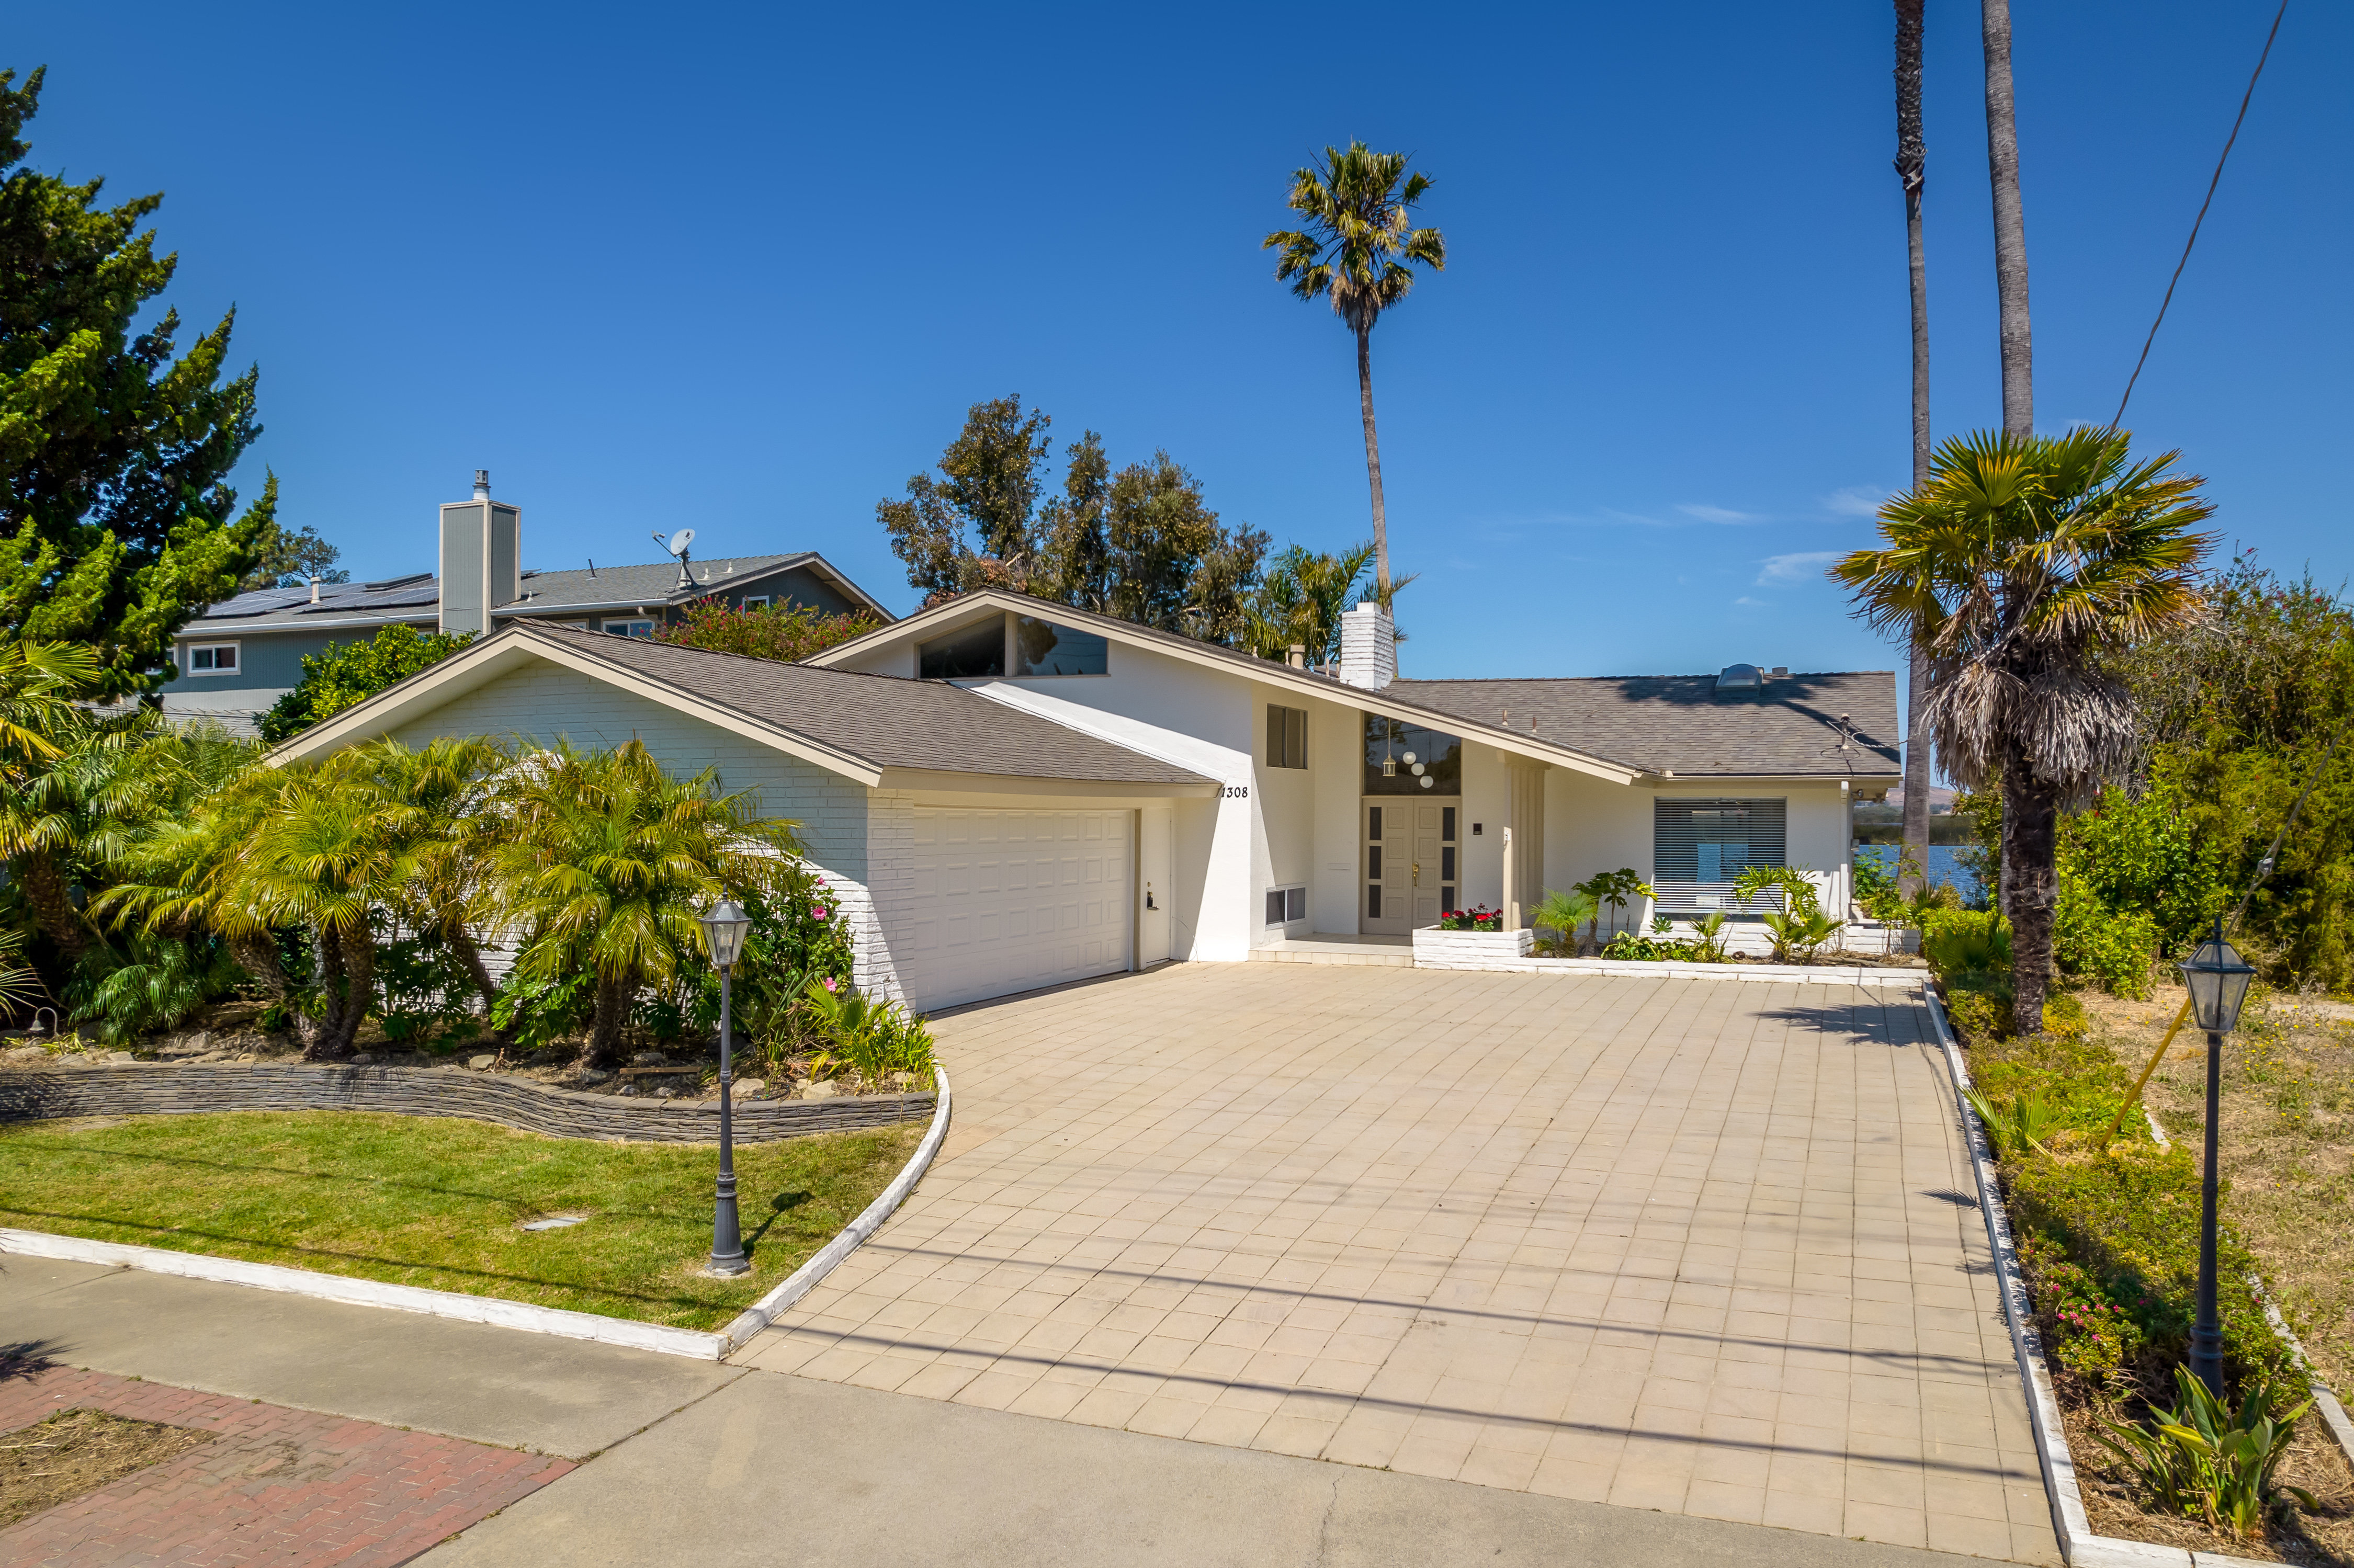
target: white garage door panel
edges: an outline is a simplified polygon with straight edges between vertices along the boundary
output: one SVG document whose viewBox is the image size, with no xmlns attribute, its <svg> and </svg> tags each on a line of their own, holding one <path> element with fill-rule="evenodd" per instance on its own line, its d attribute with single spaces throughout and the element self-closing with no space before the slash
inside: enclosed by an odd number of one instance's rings
<svg viewBox="0 0 2354 1568">
<path fill-rule="evenodd" d="M 982 810 L 917 809 L 914 814 L 912 910 L 893 945 L 903 985 L 917 1009 L 934 1008 L 1119 971 L 1129 965 L 1129 813 L 1119 811 Z"/>
</svg>

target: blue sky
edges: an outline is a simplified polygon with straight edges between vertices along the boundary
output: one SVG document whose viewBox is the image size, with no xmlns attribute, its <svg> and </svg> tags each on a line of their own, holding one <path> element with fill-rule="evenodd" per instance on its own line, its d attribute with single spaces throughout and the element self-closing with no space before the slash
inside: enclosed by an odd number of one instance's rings
<svg viewBox="0 0 2354 1568">
<path fill-rule="evenodd" d="M 51 67 L 33 161 L 166 199 L 160 229 L 184 260 L 172 297 L 192 323 L 238 306 L 238 359 L 260 362 L 264 435 L 242 478 L 275 469 L 289 521 L 317 525 L 361 577 L 430 568 L 433 503 L 460 497 L 477 465 L 523 508 L 529 565 L 655 558 L 650 530 L 695 526 L 700 556 L 818 547 L 898 609 L 914 600 L 872 514 L 950 439 L 970 402 L 1016 390 L 1067 440 L 1097 429 L 1117 462 L 1165 448 L 1195 472 L 1222 514 L 1321 548 L 1369 532 L 1349 335 L 1274 282 L 1258 238 L 1282 222 L 1287 173 L 1323 143 L 1356 137 L 1416 154 L 1453 260 L 1377 331 L 1373 352 L 1394 551 L 1412 675 L 1700 671 L 1739 658 L 1802 668 L 1886 667 L 1893 659 L 1819 575 L 1825 558 L 1870 541 L 1872 503 L 1909 478 L 1906 304 L 1886 5 L 1460 8 L 1233 8 L 198 7 L 44 5 L 12 18 L 5 64 Z M 2348 378 L 2351 16 L 2312 5 L 2292 11 L 2126 424 L 2207 476 L 2229 535 L 2337 585 L 2354 570 L 2342 468 L 2354 387 Z M 2013 0 L 2041 426 L 2112 413 L 2272 16 L 2263 0 Z M 1999 420 L 1977 5 L 1930 0 L 1927 213 L 1936 427 L 1941 437 Z"/>
</svg>

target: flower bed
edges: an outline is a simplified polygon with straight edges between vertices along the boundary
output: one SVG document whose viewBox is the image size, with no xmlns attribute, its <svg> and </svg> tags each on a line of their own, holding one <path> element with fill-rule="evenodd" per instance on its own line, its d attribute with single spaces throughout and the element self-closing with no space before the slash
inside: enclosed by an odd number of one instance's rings
<svg viewBox="0 0 2354 1568">
<path fill-rule="evenodd" d="M 2131 1081 L 2110 1051 L 2087 1040 L 2084 1011 L 2071 993 L 2054 993 L 2044 1035 L 2028 1042 L 2002 1038 L 2009 997 L 1978 976 L 1946 981 L 1946 1007 L 1961 1038 L 1998 1155 L 1998 1173 L 2086 1512 L 2096 1532 L 2204 1552 L 2288 1562 L 2354 1561 L 2354 1475 L 2316 1417 L 2303 1420 L 2276 1479 L 2314 1492 L 2322 1507 L 2309 1514 L 2275 1503 L 2251 1537 L 2212 1525 L 2201 1512 L 2166 1508 L 2103 1439 L 2116 1441 L 2118 1425 L 2149 1426 L 2153 1412 L 2180 1403 L 2173 1371 L 2186 1358 L 2197 1283 L 2200 1196 L 2197 1163 L 2184 1147 L 2159 1148 L 2137 1112 L 2126 1118 L 2124 1138 L 2109 1138 Z M 2265 1383 L 2278 1392 L 2274 1408 L 2284 1415 L 2305 1403 L 2302 1378 L 2249 1284 L 2257 1264 L 2230 1227 L 2228 1207 L 2219 1246 L 2219 1308 L 2232 1404 Z"/>
</svg>

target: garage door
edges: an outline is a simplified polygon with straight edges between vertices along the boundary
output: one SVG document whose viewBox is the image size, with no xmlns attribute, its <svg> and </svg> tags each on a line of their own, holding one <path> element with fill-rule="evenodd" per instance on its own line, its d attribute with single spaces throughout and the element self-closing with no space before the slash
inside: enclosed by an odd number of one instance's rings
<svg viewBox="0 0 2354 1568">
<path fill-rule="evenodd" d="M 891 944 L 903 985 L 917 1009 L 929 1009 L 1123 970 L 1129 964 L 1131 853 L 1129 812 L 1119 811 L 988 810 L 919 809 L 915 812 L 914 901 L 907 929 L 895 934 Z"/>
</svg>

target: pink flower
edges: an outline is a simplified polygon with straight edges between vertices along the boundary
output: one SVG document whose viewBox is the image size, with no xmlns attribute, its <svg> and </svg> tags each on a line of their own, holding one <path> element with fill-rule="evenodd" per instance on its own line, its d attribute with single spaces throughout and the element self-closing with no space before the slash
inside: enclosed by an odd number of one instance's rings
<svg viewBox="0 0 2354 1568">
<path fill-rule="evenodd" d="M 823 980 L 823 986 L 831 992 L 838 991 L 838 984 L 834 979 L 828 977 Z"/>
<path fill-rule="evenodd" d="M 822 906 L 813 906 L 811 912 L 813 918 L 823 922 L 828 916 L 828 910 Z"/>
</svg>

